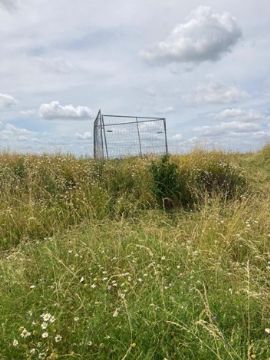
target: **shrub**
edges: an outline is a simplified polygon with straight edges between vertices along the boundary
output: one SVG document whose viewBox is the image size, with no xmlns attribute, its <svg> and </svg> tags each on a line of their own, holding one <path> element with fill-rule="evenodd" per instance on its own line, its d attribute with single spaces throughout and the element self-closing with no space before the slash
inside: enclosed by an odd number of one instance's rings
<svg viewBox="0 0 270 360">
<path fill-rule="evenodd" d="M 151 163 L 150 168 L 150 172 L 153 178 L 152 191 L 159 205 L 167 209 L 181 205 L 184 207 L 190 206 L 194 201 L 188 182 L 187 175 L 186 171 L 180 170 L 176 164 L 170 161 L 170 157 L 166 155 L 160 159 Z"/>
<path fill-rule="evenodd" d="M 150 169 L 153 181 L 152 187 L 152 191 L 159 205 L 167 209 L 175 207 L 193 208 L 201 202 L 205 197 L 205 195 L 212 197 L 216 195 L 225 200 L 231 199 L 242 193 L 246 190 L 247 184 L 245 176 L 241 173 L 239 169 L 232 165 L 227 161 L 220 161 L 220 159 L 212 156 L 207 157 L 207 153 L 203 158 L 194 156 L 185 161 L 179 163 L 178 165 L 171 160 L 169 156 L 165 156 L 158 160 L 152 162 Z"/>
</svg>

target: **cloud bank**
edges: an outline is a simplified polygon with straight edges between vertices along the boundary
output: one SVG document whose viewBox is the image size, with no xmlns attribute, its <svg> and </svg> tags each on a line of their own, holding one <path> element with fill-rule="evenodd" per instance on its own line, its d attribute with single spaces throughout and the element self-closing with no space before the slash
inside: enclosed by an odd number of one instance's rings
<svg viewBox="0 0 270 360">
<path fill-rule="evenodd" d="M 232 108 L 231 108 L 223 110 L 216 115 L 216 119 L 221 120 L 234 121 L 246 123 L 255 123 L 270 122 L 270 117 L 256 110 L 250 109 Z"/>
<path fill-rule="evenodd" d="M 234 103 L 249 97 L 247 92 L 234 85 L 227 86 L 223 84 L 215 82 L 211 82 L 204 85 L 198 85 L 195 91 L 187 95 L 183 96 L 183 100 L 189 104 L 223 104 Z"/>
<path fill-rule="evenodd" d="M 235 108 L 226 109 L 214 115 L 214 119 L 216 120 L 216 124 L 212 125 L 206 125 L 198 127 L 194 129 L 199 135 L 200 137 L 211 138 L 219 138 L 244 137 L 247 139 L 253 140 L 256 138 L 269 138 L 270 134 L 270 130 L 269 125 L 270 121 L 270 117 L 267 115 L 258 111 L 250 109 L 250 110 Z"/>
</svg>

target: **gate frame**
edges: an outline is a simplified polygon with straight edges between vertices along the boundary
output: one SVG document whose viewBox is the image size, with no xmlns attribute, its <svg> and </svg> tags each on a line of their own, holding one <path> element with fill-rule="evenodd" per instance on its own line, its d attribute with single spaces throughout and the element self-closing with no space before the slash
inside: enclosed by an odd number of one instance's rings
<svg viewBox="0 0 270 360">
<path fill-rule="evenodd" d="M 164 130 L 165 152 L 164 154 L 168 155 L 168 146 L 167 133 L 166 118 L 154 117 L 136 116 L 126 115 L 128 116 L 122 115 L 102 114 L 100 109 L 94 122 L 94 127 L 93 131 L 94 139 L 93 143 L 94 149 L 93 154 L 94 152 L 94 158 L 104 160 L 105 158 L 109 159 L 110 157 L 108 150 L 108 146 L 107 142 L 106 131 L 105 130 L 107 126 L 116 126 L 121 125 L 136 124 L 138 137 L 139 147 L 139 152 L 138 156 L 143 157 L 142 147 L 141 136 L 139 126 L 139 124 L 144 123 L 148 123 L 156 121 L 162 121 Z M 105 117 L 112 118 L 119 118 L 134 119 L 134 121 L 113 123 L 108 125 L 104 120 Z M 101 154 L 98 153 L 97 148 L 97 132 L 99 131 L 101 132 L 100 136 L 101 140 Z"/>
</svg>

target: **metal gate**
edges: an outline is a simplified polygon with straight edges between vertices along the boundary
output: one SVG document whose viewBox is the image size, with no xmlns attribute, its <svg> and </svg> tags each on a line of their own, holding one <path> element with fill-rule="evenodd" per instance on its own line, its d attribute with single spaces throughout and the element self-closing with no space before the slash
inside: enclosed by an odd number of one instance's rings
<svg viewBox="0 0 270 360">
<path fill-rule="evenodd" d="M 114 115 L 104 115 L 99 111 L 94 123 L 94 157 L 97 159 L 114 158 L 118 158 L 130 156 L 141 156 L 149 154 L 161 155 L 168 153 L 166 122 L 166 118 L 132 116 Z"/>
</svg>

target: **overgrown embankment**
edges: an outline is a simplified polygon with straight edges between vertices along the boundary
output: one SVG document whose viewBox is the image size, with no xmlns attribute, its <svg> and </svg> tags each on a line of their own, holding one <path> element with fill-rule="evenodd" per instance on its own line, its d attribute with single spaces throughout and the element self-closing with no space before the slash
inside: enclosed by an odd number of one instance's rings
<svg viewBox="0 0 270 360">
<path fill-rule="evenodd" d="M 247 187 L 247 180 L 243 171 L 230 161 L 230 157 L 220 153 L 195 152 L 187 156 L 157 159 L 131 159 L 100 162 L 84 159 L 77 159 L 71 156 L 26 156 L 3 154 L 0 158 L 0 227 L 1 233 L 0 248 L 6 249 L 26 241 L 46 238 L 65 230 L 84 221 L 99 219 L 114 218 L 133 216 L 141 210 L 161 208 L 168 209 L 176 208 L 193 209 L 201 204 L 208 197 L 219 196 L 225 200 L 236 198 L 243 194 Z"/>
</svg>

